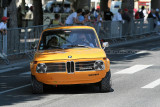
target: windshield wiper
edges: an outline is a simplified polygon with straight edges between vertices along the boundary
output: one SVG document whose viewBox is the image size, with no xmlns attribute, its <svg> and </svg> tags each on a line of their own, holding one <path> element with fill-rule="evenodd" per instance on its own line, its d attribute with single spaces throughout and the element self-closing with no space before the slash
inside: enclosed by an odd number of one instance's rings
<svg viewBox="0 0 160 107">
<path fill-rule="evenodd" d="M 61 47 L 57 46 L 49 46 L 47 50 L 52 49 L 63 49 Z"/>
<path fill-rule="evenodd" d="M 82 47 L 91 48 L 93 47 L 82 45 L 68 45 L 68 47 Z"/>
</svg>

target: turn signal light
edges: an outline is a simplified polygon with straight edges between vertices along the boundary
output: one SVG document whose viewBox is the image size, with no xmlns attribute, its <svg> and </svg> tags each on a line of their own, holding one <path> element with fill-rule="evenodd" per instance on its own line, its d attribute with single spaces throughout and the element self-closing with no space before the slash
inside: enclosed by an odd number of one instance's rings
<svg viewBox="0 0 160 107">
<path fill-rule="evenodd" d="M 37 64 L 37 61 L 34 61 L 33 64 Z"/>
<path fill-rule="evenodd" d="M 107 60 L 107 58 L 103 58 L 103 60 Z"/>
</svg>

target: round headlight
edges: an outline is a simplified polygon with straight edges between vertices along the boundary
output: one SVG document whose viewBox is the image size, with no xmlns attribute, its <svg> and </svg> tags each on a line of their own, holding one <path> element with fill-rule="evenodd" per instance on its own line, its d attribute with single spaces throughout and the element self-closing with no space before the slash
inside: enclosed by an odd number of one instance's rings
<svg viewBox="0 0 160 107">
<path fill-rule="evenodd" d="M 45 63 L 39 63 L 37 66 L 36 71 L 39 73 L 46 73 L 47 69 L 47 67 Z"/>
<path fill-rule="evenodd" d="M 96 61 L 94 64 L 95 71 L 96 70 L 104 70 L 105 68 L 104 62 L 99 60 L 100 61 Z"/>
</svg>

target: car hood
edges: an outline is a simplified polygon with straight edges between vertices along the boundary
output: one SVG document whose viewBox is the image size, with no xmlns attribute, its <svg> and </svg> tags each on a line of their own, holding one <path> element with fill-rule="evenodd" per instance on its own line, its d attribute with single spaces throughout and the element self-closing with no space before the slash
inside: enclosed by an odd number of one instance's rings
<svg viewBox="0 0 160 107">
<path fill-rule="evenodd" d="M 106 55 L 103 49 L 97 48 L 75 48 L 71 49 L 65 49 L 49 50 L 37 51 L 35 54 L 34 60 L 37 61 L 42 61 L 57 60 L 64 60 L 79 59 L 84 59 L 88 58 L 86 59 L 95 58 L 102 58 L 106 57 Z"/>
</svg>

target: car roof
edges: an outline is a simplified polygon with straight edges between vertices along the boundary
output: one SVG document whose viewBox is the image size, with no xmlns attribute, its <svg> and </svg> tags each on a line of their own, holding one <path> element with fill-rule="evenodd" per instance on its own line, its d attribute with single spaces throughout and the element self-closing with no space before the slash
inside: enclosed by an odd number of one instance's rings
<svg viewBox="0 0 160 107">
<path fill-rule="evenodd" d="M 89 26 L 60 26 L 62 27 L 58 27 L 48 28 L 43 31 L 53 30 L 64 29 L 90 29 L 94 30 L 94 28 Z"/>
</svg>

